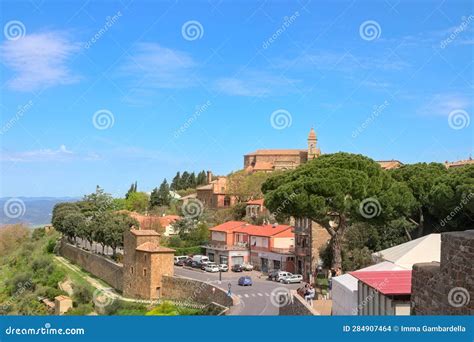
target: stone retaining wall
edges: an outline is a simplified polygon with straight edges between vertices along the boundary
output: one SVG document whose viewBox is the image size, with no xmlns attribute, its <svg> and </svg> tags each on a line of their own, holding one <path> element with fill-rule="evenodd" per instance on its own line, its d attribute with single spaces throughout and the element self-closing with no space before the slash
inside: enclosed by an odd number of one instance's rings
<svg viewBox="0 0 474 342">
<path fill-rule="evenodd" d="M 187 278 L 166 276 L 163 276 L 162 280 L 163 284 L 162 297 L 164 299 L 169 299 L 177 301 L 186 301 L 207 304 L 214 302 L 223 306 L 228 307 L 233 306 L 233 298 L 229 297 L 226 291 L 212 285 L 200 281 Z"/>
<path fill-rule="evenodd" d="M 123 284 L 123 266 L 114 262 L 111 260 L 104 257 L 82 249 L 68 243 L 61 239 L 59 251 L 59 254 L 76 264 L 88 272 L 108 283 L 112 287 L 122 292 Z"/>
<path fill-rule="evenodd" d="M 287 299 L 283 299 L 279 302 L 286 305 L 280 306 L 279 311 L 279 316 L 308 316 L 319 315 L 319 313 L 306 303 L 304 299 L 299 295 L 298 295 L 296 291 L 291 291 L 291 296 Z"/>
<path fill-rule="evenodd" d="M 412 282 L 412 313 L 415 315 L 474 315 L 474 229 L 470 231 L 443 233 L 441 236 L 441 262 L 422 263 L 413 265 Z"/>
</svg>

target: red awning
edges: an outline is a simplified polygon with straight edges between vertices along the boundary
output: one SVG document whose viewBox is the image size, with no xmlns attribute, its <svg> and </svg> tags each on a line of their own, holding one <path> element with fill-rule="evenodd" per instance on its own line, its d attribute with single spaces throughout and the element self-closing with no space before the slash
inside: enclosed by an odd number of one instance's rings
<svg viewBox="0 0 474 342">
<path fill-rule="evenodd" d="M 350 272 L 350 274 L 362 282 L 375 289 L 385 295 L 411 295 L 411 286 L 412 270 L 395 270 L 393 271 L 360 271 Z"/>
</svg>

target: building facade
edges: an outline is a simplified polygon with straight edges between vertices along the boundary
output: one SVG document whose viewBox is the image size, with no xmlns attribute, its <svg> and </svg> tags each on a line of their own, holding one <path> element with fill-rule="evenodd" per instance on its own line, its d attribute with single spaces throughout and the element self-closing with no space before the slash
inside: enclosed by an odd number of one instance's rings
<svg viewBox="0 0 474 342">
<path fill-rule="evenodd" d="M 326 229 L 317 223 L 307 218 L 295 218 L 295 227 L 294 231 L 295 237 L 295 263 L 296 273 L 302 274 L 306 281 L 312 281 L 317 269 L 318 265 L 322 264 L 322 261 L 319 255 L 320 249 L 328 244 L 330 236 Z"/>
<path fill-rule="evenodd" d="M 230 194 L 227 193 L 227 177 L 223 176 L 217 176 L 214 180 L 212 174 L 209 170 L 207 175 L 208 179 L 208 184 L 197 188 L 196 191 L 196 198 L 200 201 L 206 206 L 214 209 L 225 208 L 230 207 L 236 204 L 236 198 Z"/>
<path fill-rule="evenodd" d="M 280 269 L 294 272 L 294 238 L 293 227 L 284 225 L 268 225 L 260 226 L 252 225 L 242 221 L 230 221 L 210 229 L 211 233 L 209 245 L 205 246 L 207 255 L 211 261 L 227 265 L 231 267 L 236 264 L 240 264 L 250 262 L 256 269 L 266 272 L 271 269 Z"/>
<path fill-rule="evenodd" d="M 317 139 L 316 134 L 313 128 L 311 128 L 307 141 L 308 145 L 308 149 L 284 149 L 258 150 L 244 156 L 244 169 L 250 172 L 270 172 L 280 170 L 287 170 L 294 169 L 303 164 L 309 160 L 316 158 L 322 153 L 317 146 Z"/>
</svg>

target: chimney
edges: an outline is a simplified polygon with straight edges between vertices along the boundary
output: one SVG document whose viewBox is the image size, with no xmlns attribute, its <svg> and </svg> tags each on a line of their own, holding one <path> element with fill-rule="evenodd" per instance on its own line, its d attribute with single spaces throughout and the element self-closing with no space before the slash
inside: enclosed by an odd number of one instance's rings
<svg viewBox="0 0 474 342">
<path fill-rule="evenodd" d="M 211 171 L 207 171 L 207 184 L 210 184 L 212 180 L 213 176 L 212 172 Z"/>
</svg>

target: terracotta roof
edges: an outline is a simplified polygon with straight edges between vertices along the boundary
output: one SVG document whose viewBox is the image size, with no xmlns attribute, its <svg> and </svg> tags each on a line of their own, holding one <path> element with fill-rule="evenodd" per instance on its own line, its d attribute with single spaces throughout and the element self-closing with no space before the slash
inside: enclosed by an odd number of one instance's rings
<svg viewBox="0 0 474 342">
<path fill-rule="evenodd" d="M 168 226 L 173 223 L 179 220 L 181 220 L 181 217 L 177 215 L 168 215 L 164 216 L 158 218 L 160 224 L 163 228 Z"/>
<path fill-rule="evenodd" d="M 302 153 L 307 153 L 307 150 L 301 149 L 271 149 L 267 150 L 258 150 L 249 154 L 245 155 L 247 156 L 262 155 L 298 155 Z"/>
<path fill-rule="evenodd" d="M 295 237 L 294 230 L 292 229 L 287 229 L 282 232 L 275 235 L 274 236 L 274 237 L 283 238 L 291 238 Z M 291 228 L 293 228 L 292 226 Z"/>
<path fill-rule="evenodd" d="M 161 235 L 157 232 L 153 230 L 139 230 L 133 229 L 129 231 L 136 236 L 158 236 Z"/>
<path fill-rule="evenodd" d="M 58 295 L 60 296 L 56 296 L 55 299 L 56 300 L 60 301 L 65 300 L 71 300 L 71 298 L 67 296 L 63 295 Z"/>
<path fill-rule="evenodd" d="M 176 250 L 164 247 L 163 247 L 153 242 L 146 242 L 136 247 L 136 251 L 148 252 L 153 253 L 171 253 L 175 251 Z"/>
<path fill-rule="evenodd" d="M 242 226 L 234 230 L 235 232 L 240 233 L 246 233 L 250 235 L 257 236 L 263 236 L 268 237 L 276 235 L 281 233 L 285 231 L 290 231 L 294 228 L 292 226 L 284 225 L 266 225 L 262 226 L 250 225 Z"/>
<path fill-rule="evenodd" d="M 229 221 L 219 225 L 209 229 L 211 230 L 209 231 L 214 231 L 231 232 L 240 227 L 248 224 L 247 222 L 239 221 Z"/>
<path fill-rule="evenodd" d="M 247 202 L 247 205 L 256 205 L 263 206 L 264 204 L 264 199 L 258 199 L 254 200 L 251 200 Z"/>
<path fill-rule="evenodd" d="M 351 272 L 349 273 L 360 281 L 377 290 L 384 295 L 411 295 L 411 288 L 412 270 L 394 270 L 392 271 L 359 271 Z"/>
<path fill-rule="evenodd" d="M 196 190 L 213 190 L 213 185 L 212 183 L 210 184 L 204 185 L 196 188 Z"/>
<path fill-rule="evenodd" d="M 387 161 L 377 161 L 382 168 L 386 170 L 390 169 L 394 169 L 399 167 L 403 165 L 404 164 L 397 160 L 391 160 Z"/>
</svg>

